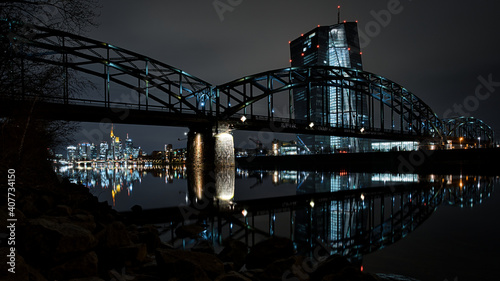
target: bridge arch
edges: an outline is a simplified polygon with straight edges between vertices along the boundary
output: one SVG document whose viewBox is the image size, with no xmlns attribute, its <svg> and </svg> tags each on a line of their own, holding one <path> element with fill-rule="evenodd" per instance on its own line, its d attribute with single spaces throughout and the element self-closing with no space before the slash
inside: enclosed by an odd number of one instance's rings
<svg viewBox="0 0 500 281">
<path fill-rule="evenodd" d="M 474 143 L 478 142 L 487 145 L 491 145 L 494 141 L 494 130 L 482 120 L 472 117 L 459 117 L 444 119 L 443 121 L 445 128 L 445 133 L 447 138 L 454 138 L 458 139 L 462 138 L 465 143 Z"/>
<path fill-rule="evenodd" d="M 271 120 L 277 117 L 307 123 L 318 123 L 322 125 L 382 133 L 387 132 L 441 139 L 443 126 L 442 122 L 431 108 L 415 95 L 402 86 L 388 79 L 369 72 L 346 68 L 326 66 L 311 66 L 278 69 L 244 77 L 216 87 L 217 104 L 218 114 L 222 118 L 229 118 L 244 115 L 248 118 L 263 118 L 256 113 L 254 106 L 259 103 L 266 104 L 260 108 L 266 108 L 265 117 Z M 302 119 L 295 114 L 297 109 L 294 103 L 294 92 L 301 91 L 305 93 L 308 106 L 306 112 L 311 112 L 314 106 L 310 100 L 310 93 L 319 90 L 326 97 L 332 89 L 341 95 L 336 98 L 341 99 L 348 95 L 357 95 L 356 101 L 349 105 L 349 109 L 340 106 L 333 116 L 329 110 L 328 105 L 322 104 L 323 110 L 322 114 L 325 118 L 315 119 L 309 114 Z M 282 105 L 287 103 L 286 110 L 280 109 L 280 117 L 276 113 L 276 107 Z M 357 112 L 364 112 L 364 117 L 355 116 Z M 281 100 L 276 99 L 277 95 L 282 95 Z M 333 122 L 333 119 L 342 120 L 342 122 Z"/>
<path fill-rule="evenodd" d="M 152 110 L 158 110 L 175 113 L 187 113 L 199 115 L 205 115 L 215 109 L 211 108 L 212 88 L 211 84 L 184 71 L 151 58 L 113 45 L 66 32 L 9 20 L 1 20 L 0 25 L 2 42 L 9 50 L 5 52 L 10 54 L 12 58 L 18 58 L 62 67 L 64 70 L 71 69 L 100 78 L 104 81 L 104 94 L 96 98 L 79 100 L 83 102 L 99 103 L 107 107 L 128 107 L 137 105 L 139 109 Z M 69 103 L 70 97 L 69 90 L 64 86 L 64 92 L 58 101 L 51 97 L 53 102 Z M 129 93 L 124 95 L 122 88 L 129 89 Z"/>
</svg>

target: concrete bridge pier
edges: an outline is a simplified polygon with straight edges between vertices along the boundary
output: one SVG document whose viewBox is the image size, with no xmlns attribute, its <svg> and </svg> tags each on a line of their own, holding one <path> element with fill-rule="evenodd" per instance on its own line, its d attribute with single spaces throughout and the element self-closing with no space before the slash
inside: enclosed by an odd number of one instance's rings
<svg viewBox="0 0 500 281">
<path fill-rule="evenodd" d="M 231 201 L 234 196 L 235 170 L 234 141 L 229 126 L 222 124 L 209 128 L 191 128 L 188 134 L 187 153 L 188 182 L 190 199 L 199 200 L 216 198 L 220 205 L 229 206 L 233 203 Z"/>
</svg>

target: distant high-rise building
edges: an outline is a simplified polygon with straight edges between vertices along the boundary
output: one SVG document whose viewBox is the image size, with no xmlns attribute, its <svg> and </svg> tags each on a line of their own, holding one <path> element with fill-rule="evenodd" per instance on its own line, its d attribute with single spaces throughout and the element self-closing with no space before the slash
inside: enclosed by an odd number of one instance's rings
<svg viewBox="0 0 500 281">
<path fill-rule="evenodd" d="M 76 159 L 76 155 L 77 157 L 76 152 L 77 148 L 74 146 L 68 146 L 67 149 L 67 160 L 70 161 L 75 161 Z"/>
<path fill-rule="evenodd" d="M 291 67 L 308 66 L 329 66 L 349 68 L 362 70 L 362 61 L 357 26 L 356 22 L 346 22 L 328 26 L 320 26 L 302 35 L 290 43 L 291 61 Z M 313 86 L 309 92 L 304 88 L 295 89 L 293 95 L 295 119 L 312 122 L 316 125 L 350 128 L 362 128 L 367 121 L 367 101 L 366 97 L 352 90 L 338 86 Z M 351 138 L 330 136 L 301 136 L 304 143 L 314 151 L 328 151 L 332 149 L 340 149 L 363 150 L 369 146 L 369 142 Z"/>
<path fill-rule="evenodd" d="M 93 142 L 90 146 L 90 159 L 92 160 L 96 160 L 98 157 L 98 149 L 97 147 Z"/>
<path fill-rule="evenodd" d="M 112 157 L 111 155 L 111 158 L 114 160 L 121 160 L 123 155 L 122 154 L 122 144 L 119 137 L 115 136 L 114 133 L 113 125 L 112 124 L 110 135 L 111 141 L 111 145 L 110 149 Z"/>
<path fill-rule="evenodd" d="M 86 142 L 82 143 L 79 143 L 78 146 L 78 158 L 81 160 L 90 160 L 91 151 L 91 147 L 90 143 Z"/>
<path fill-rule="evenodd" d="M 133 158 L 133 143 L 132 139 L 130 139 L 128 134 L 127 133 L 127 137 L 125 141 L 124 158 L 124 159 L 128 159 Z"/>
<path fill-rule="evenodd" d="M 99 159 L 102 160 L 107 160 L 108 147 L 108 143 L 106 141 L 102 141 L 100 144 L 99 151 Z"/>
</svg>

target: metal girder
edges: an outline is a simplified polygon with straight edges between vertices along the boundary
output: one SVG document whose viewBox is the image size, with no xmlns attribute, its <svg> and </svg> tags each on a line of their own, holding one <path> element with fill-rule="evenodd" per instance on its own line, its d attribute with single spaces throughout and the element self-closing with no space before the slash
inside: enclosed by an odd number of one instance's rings
<svg viewBox="0 0 500 281">
<path fill-rule="evenodd" d="M 205 115 L 207 114 L 202 105 L 208 99 L 207 106 L 211 102 L 215 102 L 212 89 L 212 85 L 181 70 L 148 57 L 105 43 L 73 34 L 43 27 L 30 25 L 5 20 L 0 22 L 2 42 L 8 44 L 14 56 L 20 58 L 68 68 L 102 78 L 109 92 L 109 83 L 112 82 L 135 91 L 146 98 L 146 109 L 148 99 L 155 101 L 163 106 L 171 112 L 180 113 L 186 112 L 192 114 Z M 104 96 L 109 107 L 109 97 Z"/>
<path fill-rule="evenodd" d="M 9 59 L 29 60 L 64 68 L 64 101 L 71 103 L 72 98 L 68 98 L 67 70 L 72 69 L 104 80 L 104 99 L 88 99 L 92 102 L 100 103 L 109 108 L 117 102 L 111 102 L 110 93 L 115 85 L 129 89 L 140 97 L 135 103 L 125 104 L 130 107 L 136 105 L 139 110 L 158 110 L 179 114 L 194 114 L 202 118 L 213 120 L 223 120 L 249 114 L 256 117 L 271 120 L 275 117 L 275 96 L 282 93 L 288 93 L 288 111 L 285 115 L 290 123 L 299 122 L 294 116 L 293 91 L 303 89 L 310 93 L 312 89 L 321 89 L 324 96 L 332 88 L 341 89 L 340 96 L 349 95 L 361 96 L 369 101 L 367 105 L 361 105 L 368 113 L 368 124 L 362 125 L 367 133 L 412 136 L 433 139 L 464 136 L 470 140 L 480 137 L 487 141 L 493 141 L 494 133 L 492 129 L 479 119 L 464 117 L 449 119 L 444 122 L 438 118 L 431 108 L 415 95 L 397 83 L 375 74 L 355 69 L 325 66 L 283 68 L 244 77 L 216 87 L 181 70 L 148 57 L 106 43 L 61 31 L 0 19 L 0 37 L 2 44 L 2 57 Z M 360 129 L 357 122 L 344 127 L 343 118 L 351 118 L 357 121 L 358 103 L 354 105 L 349 102 L 349 110 L 341 109 L 342 127 L 336 123 L 334 127 L 330 119 L 326 121 L 335 129 Z M 258 110 L 267 109 L 267 116 L 254 114 L 253 105 L 267 100 L 267 105 Z M 329 116 L 338 112 L 331 113 L 324 105 L 322 116 Z M 135 95 L 120 93 L 122 96 Z M 146 103 L 142 105 L 140 96 Z M 308 103 L 308 113 L 312 109 Z M 58 97 L 51 97 L 59 101 Z"/>
<path fill-rule="evenodd" d="M 447 137 L 464 138 L 466 142 L 475 142 L 479 138 L 485 143 L 492 143 L 494 140 L 494 130 L 484 122 L 482 120 L 472 117 L 465 117 L 461 116 L 463 117 L 458 117 L 446 119 L 443 120 L 445 127 L 445 133 Z"/>
<path fill-rule="evenodd" d="M 219 94 L 216 105 L 220 107 L 221 113 L 220 118 L 227 118 L 242 114 L 242 111 L 258 102 L 276 94 L 297 89 L 303 89 L 310 90 L 314 87 L 323 87 L 327 90 L 330 86 L 349 90 L 353 95 L 363 95 L 378 101 L 391 111 L 391 117 L 400 116 L 401 122 L 406 122 L 408 128 L 404 128 L 402 123 L 400 129 L 402 134 L 426 135 L 435 138 L 442 138 L 442 122 L 429 106 L 416 96 L 400 85 L 380 76 L 368 72 L 347 68 L 324 66 L 314 66 L 310 67 L 296 67 L 274 70 L 245 77 L 216 87 Z M 292 105 L 289 110 L 293 110 Z M 289 112 L 290 117 L 293 112 Z"/>
</svg>

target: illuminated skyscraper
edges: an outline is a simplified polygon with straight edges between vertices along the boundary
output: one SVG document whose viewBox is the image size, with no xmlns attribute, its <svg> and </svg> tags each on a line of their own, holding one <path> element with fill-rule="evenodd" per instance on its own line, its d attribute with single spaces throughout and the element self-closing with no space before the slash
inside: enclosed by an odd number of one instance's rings
<svg viewBox="0 0 500 281">
<path fill-rule="evenodd" d="M 100 144 L 99 151 L 99 159 L 102 160 L 107 160 L 108 147 L 108 143 L 106 141 L 102 141 Z"/>
<path fill-rule="evenodd" d="M 79 143 L 78 146 L 78 158 L 81 160 L 90 160 L 91 152 L 91 147 L 90 143 L 85 142 L 83 143 Z"/>
<path fill-rule="evenodd" d="M 124 158 L 124 159 L 128 159 L 132 158 L 133 154 L 133 143 L 132 139 L 130 139 L 128 134 L 127 133 L 127 137 L 125 141 Z"/>
<path fill-rule="evenodd" d="M 74 146 L 68 146 L 67 149 L 67 159 L 68 161 L 72 161 L 76 160 L 76 152 L 77 148 Z"/>
<path fill-rule="evenodd" d="M 292 67 L 307 66 L 329 66 L 349 68 L 362 70 L 362 63 L 357 26 L 357 22 L 347 22 L 329 26 L 319 26 L 290 42 L 291 62 Z M 294 89 L 294 112 L 296 120 L 306 120 L 318 125 L 349 128 L 362 128 L 367 120 L 367 98 L 345 87 L 333 86 L 313 86 L 309 92 L 304 88 Z M 332 148 L 340 149 L 363 150 L 369 147 L 367 141 L 361 141 L 353 138 L 321 136 L 300 136 L 306 145 L 316 151 L 327 151 Z"/>
</svg>

